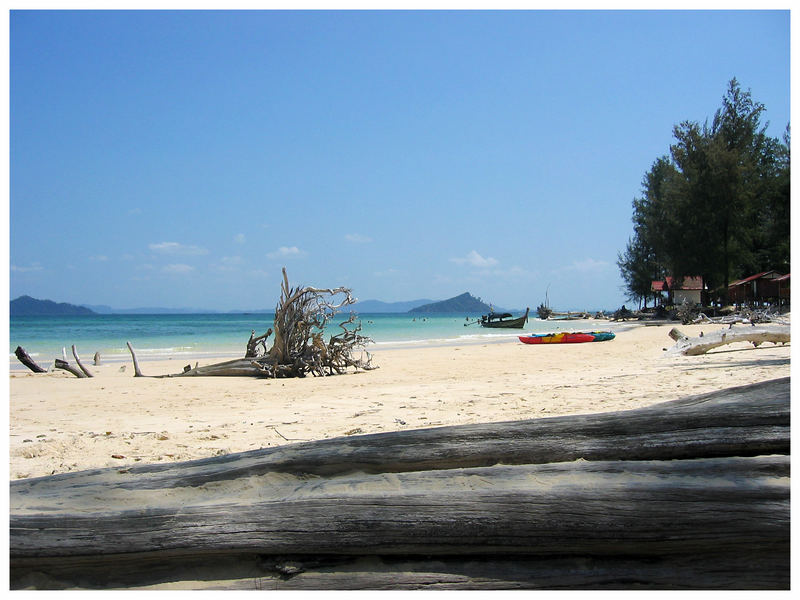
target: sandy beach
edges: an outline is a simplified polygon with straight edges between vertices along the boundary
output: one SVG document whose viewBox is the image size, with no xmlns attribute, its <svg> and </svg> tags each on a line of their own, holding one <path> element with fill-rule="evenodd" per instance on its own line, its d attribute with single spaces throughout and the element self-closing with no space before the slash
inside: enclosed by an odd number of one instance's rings
<svg viewBox="0 0 800 600">
<path fill-rule="evenodd" d="M 375 370 L 331 377 L 281 380 L 215 377 L 158 379 L 133 377 L 133 364 L 112 363 L 89 367 L 96 377 L 81 380 L 63 371 L 41 374 L 13 370 L 10 375 L 10 479 L 19 479 L 94 468 L 181 461 L 319 439 L 397 430 L 603 412 L 637 408 L 677 398 L 790 375 L 790 346 L 737 344 L 725 346 L 700 357 L 665 356 L 664 350 L 674 344 L 667 334 L 676 324 L 654 325 L 633 324 L 618 329 L 616 340 L 598 343 L 527 346 L 512 338 L 500 341 L 381 350 L 374 353 Z M 144 375 L 157 375 L 181 372 L 185 361 L 142 362 Z M 691 336 L 728 326 L 703 324 L 678 327 Z"/>
</svg>

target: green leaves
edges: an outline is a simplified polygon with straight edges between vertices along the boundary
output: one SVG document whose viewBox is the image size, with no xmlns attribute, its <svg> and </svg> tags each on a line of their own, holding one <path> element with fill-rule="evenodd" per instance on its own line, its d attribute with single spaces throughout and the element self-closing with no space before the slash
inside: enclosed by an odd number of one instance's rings
<svg viewBox="0 0 800 600">
<path fill-rule="evenodd" d="M 634 234 L 618 262 L 630 299 L 647 299 L 650 292 L 644 281 L 652 275 L 652 281 L 668 275 L 679 277 L 701 275 L 715 297 L 725 295 L 729 281 L 759 271 L 773 269 L 786 270 L 789 264 L 789 144 L 788 129 L 783 141 L 768 136 L 761 119 L 766 107 L 752 99 L 750 91 L 743 91 L 734 77 L 730 83 L 721 108 L 715 112 L 711 125 L 684 121 L 675 126 L 669 155 L 657 159 L 643 180 L 643 197 L 633 201 Z"/>
</svg>

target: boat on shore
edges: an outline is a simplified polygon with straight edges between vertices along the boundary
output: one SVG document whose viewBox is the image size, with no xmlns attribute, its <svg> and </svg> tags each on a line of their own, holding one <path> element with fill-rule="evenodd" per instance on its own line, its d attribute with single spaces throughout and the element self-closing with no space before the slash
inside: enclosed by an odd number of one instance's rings
<svg viewBox="0 0 800 600">
<path fill-rule="evenodd" d="M 596 331 L 592 332 L 565 332 L 541 334 L 531 334 L 524 336 L 519 336 L 520 341 L 526 344 L 544 344 L 567 343 L 580 343 L 589 342 L 608 341 L 615 338 L 615 334 L 609 331 Z"/>
<path fill-rule="evenodd" d="M 511 313 L 496 313 L 492 312 L 487 315 L 483 315 L 479 321 L 481 326 L 489 328 L 514 328 L 519 329 L 523 328 L 528 319 L 529 308 L 526 308 L 526 313 L 522 316 L 514 318 Z"/>
</svg>

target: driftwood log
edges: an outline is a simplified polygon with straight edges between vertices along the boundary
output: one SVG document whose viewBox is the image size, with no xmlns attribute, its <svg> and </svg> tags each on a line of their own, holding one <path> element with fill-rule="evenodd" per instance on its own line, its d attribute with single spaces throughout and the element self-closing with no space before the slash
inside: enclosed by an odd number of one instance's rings
<svg viewBox="0 0 800 600">
<path fill-rule="evenodd" d="M 361 334 L 361 326 L 354 313 L 337 325 L 341 332 L 324 340 L 327 325 L 340 310 L 356 302 L 351 289 L 344 287 L 335 288 L 291 287 L 284 267 L 280 299 L 275 311 L 274 326 L 261 336 L 256 336 L 253 330 L 246 346 L 244 358 L 203 366 L 187 367 L 180 373 L 154 376 L 160 378 L 192 376 L 244 376 L 265 378 L 319 376 L 342 374 L 349 368 L 368 370 L 377 368 L 365 346 L 373 340 Z M 55 366 L 81 378 L 94 377 L 78 356 L 75 345 L 72 345 L 72 353 L 79 368 L 74 368 L 67 362 L 66 349 L 62 349 L 63 360 L 56 360 Z M 36 372 L 46 371 L 37 366 L 22 348 L 18 346 L 16 354 L 21 362 Z M 128 340 L 127 346 L 132 357 L 135 377 L 149 377 L 142 373 L 133 347 Z M 266 342 L 274 330 L 275 335 L 271 348 L 267 349 Z M 100 355 L 95 353 L 95 364 L 99 365 Z"/>
<path fill-rule="evenodd" d="M 28 368 L 35 373 L 40 373 L 47 372 L 47 370 L 38 365 L 28 354 L 22 346 L 17 346 L 15 351 L 15 355 L 20 362 Z"/>
<path fill-rule="evenodd" d="M 361 324 L 355 325 L 356 315 L 351 313 L 347 319 L 339 324 L 340 333 L 330 336 L 327 342 L 323 339 L 328 324 L 341 309 L 356 302 L 350 289 L 345 287 L 334 288 L 290 287 L 284 267 L 280 299 L 275 311 L 274 326 L 261 336 L 256 336 L 253 330 L 247 343 L 244 357 L 201 367 L 186 368 L 180 373 L 156 376 L 162 378 L 194 376 L 244 376 L 264 378 L 322 376 L 345 373 L 349 367 L 366 370 L 375 369 L 370 353 L 363 349 L 373 340 L 361 334 Z M 133 359 L 135 377 L 143 377 L 132 344 L 126 342 Z M 274 332 L 273 345 L 267 350 L 266 341 Z"/>
<path fill-rule="evenodd" d="M 66 359 L 66 354 L 63 350 L 64 359 L 56 359 L 54 364 L 55 368 L 65 370 L 80 378 L 90 378 L 94 376 L 83 363 L 77 353 L 76 346 L 72 345 L 72 353 L 79 368 L 72 367 Z M 19 361 L 34 372 L 39 373 L 48 372 L 43 368 L 33 361 L 26 351 L 19 345 L 14 352 Z M 95 364 L 99 364 L 99 353 L 95 355 Z"/>
<path fill-rule="evenodd" d="M 776 326 L 778 327 L 763 328 L 749 327 L 737 329 L 719 330 L 698 337 L 690 338 L 676 328 L 671 329 L 668 335 L 678 343 L 668 350 L 668 354 L 681 354 L 689 356 L 702 355 L 715 348 L 733 343 L 744 342 L 752 343 L 756 347 L 763 343 L 768 342 L 779 344 L 790 343 L 791 331 L 790 326 Z"/>
<path fill-rule="evenodd" d="M 83 371 L 78 368 L 72 366 L 68 361 L 60 359 L 55 359 L 54 364 L 55 368 L 59 369 L 64 370 L 74 375 L 79 378 L 87 378 L 87 375 Z"/>
<path fill-rule="evenodd" d="M 93 374 L 89 370 L 82 362 L 78 354 L 76 349 L 76 345 L 73 344 L 71 347 L 72 353 L 79 368 L 85 375 L 85 376 L 89 378 L 93 377 Z"/>
<path fill-rule="evenodd" d="M 10 571 L 12 588 L 133 587 L 180 582 L 190 588 L 293 589 L 604 589 L 789 589 L 789 510 L 790 384 L 787 378 L 627 411 L 503 423 L 436 428 L 332 439 L 168 465 L 149 465 L 95 470 L 12 482 L 10 497 Z"/>
</svg>

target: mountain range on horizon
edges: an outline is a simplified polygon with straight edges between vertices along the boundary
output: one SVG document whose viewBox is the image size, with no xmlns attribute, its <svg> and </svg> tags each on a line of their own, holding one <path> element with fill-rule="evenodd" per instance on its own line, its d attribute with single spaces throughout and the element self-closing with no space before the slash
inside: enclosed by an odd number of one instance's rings
<svg viewBox="0 0 800 600">
<path fill-rule="evenodd" d="M 10 316 L 69 316 L 84 315 L 187 314 L 258 314 L 273 313 L 275 309 L 247 309 L 217 310 L 198 308 L 142 307 L 121 309 L 105 305 L 58 303 L 51 300 L 41 300 L 24 295 L 10 301 Z M 349 308 L 357 313 L 390 314 L 417 313 L 453 313 L 486 314 L 492 310 L 499 313 L 506 312 L 517 313 L 525 310 L 517 308 L 505 308 L 485 303 L 479 298 L 472 296 L 468 291 L 455 297 L 440 301 L 421 299 L 406 301 L 388 302 L 377 300 L 358 301 Z M 583 310 L 587 312 L 599 312 L 599 310 L 591 310 L 571 308 L 567 310 Z"/>
</svg>

